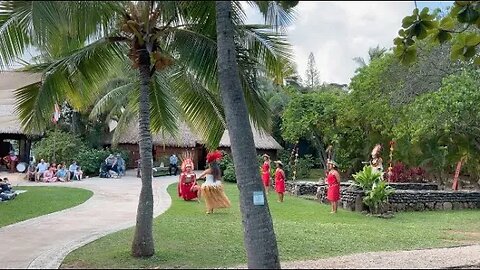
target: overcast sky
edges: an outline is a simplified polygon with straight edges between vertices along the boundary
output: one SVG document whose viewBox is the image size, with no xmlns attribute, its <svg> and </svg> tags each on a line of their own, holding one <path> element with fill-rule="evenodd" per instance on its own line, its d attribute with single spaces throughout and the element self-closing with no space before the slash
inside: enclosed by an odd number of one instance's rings
<svg viewBox="0 0 480 270">
<path fill-rule="evenodd" d="M 296 8 L 297 12 L 297 20 L 289 27 L 288 34 L 289 40 L 293 47 L 294 59 L 297 65 L 298 73 L 304 78 L 309 53 L 313 51 L 321 82 L 349 83 L 358 65 L 351 59 L 359 56 L 367 58 L 369 48 L 379 46 L 389 48 L 393 46 L 393 40 L 396 36 L 401 26 L 401 22 L 404 17 L 412 14 L 414 7 L 414 1 L 394 2 L 346 2 L 300 1 Z M 246 4 L 244 5 L 248 18 L 248 23 L 263 23 L 262 17 L 257 10 Z M 450 5 L 454 2 L 438 2 L 416 1 L 420 10 L 426 6 L 432 9 L 438 7 L 442 8 Z"/>
</svg>

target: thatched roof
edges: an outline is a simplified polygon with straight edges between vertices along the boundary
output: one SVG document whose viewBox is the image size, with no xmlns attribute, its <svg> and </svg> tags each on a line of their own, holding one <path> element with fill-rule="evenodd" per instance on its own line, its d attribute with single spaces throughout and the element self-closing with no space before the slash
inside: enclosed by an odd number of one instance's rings
<svg viewBox="0 0 480 270">
<path fill-rule="evenodd" d="M 152 141 L 154 145 L 162 145 L 174 147 L 195 147 L 199 137 L 192 133 L 186 124 L 182 123 L 179 126 L 179 130 L 176 138 L 172 137 L 169 133 L 161 134 L 152 134 Z M 138 122 L 133 122 L 127 129 L 127 131 L 122 133 L 122 134 L 118 140 L 118 144 L 137 144 L 139 141 Z M 111 138 L 107 138 L 107 143 L 111 143 Z"/>
<path fill-rule="evenodd" d="M 284 148 L 272 137 L 272 136 L 265 132 L 257 130 L 252 124 L 252 129 L 254 138 L 255 146 L 258 149 L 269 149 L 280 150 Z M 230 147 L 231 145 L 230 138 L 228 132 L 228 130 L 225 130 L 220 142 L 220 147 Z"/>
<path fill-rule="evenodd" d="M 202 139 L 189 128 L 184 122 L 179 124 L 179 131 L 175 139 L 166 133 L 164 136 L 161 134 L 153 134 L 152 139 L 154 145 L 163 145 L 173 147 L 195 147 L 196 144 L 203 144 Z M 281 145 L 271 136 L 264 132 L 259 131 L 252 126 L 252 127 L 256 149 L 272 149 L 276 150 L 283 149 Z M 118 144 L 137 144 L 139 140 L 138 129 L 137 122 L 128 128 L 128 132 L 124 132 L 118 140 Z M 230 138 L 226 129 L 219 144 L 220 147 L 231 147 Z M 112 142 L 108 138 L 107 143 Z"/>
<path fill-rule="evenodd" d="M 0 74 L 0 133 L 7 134 L 26 134 L 21 127 L 21 125 L 17 115 L 15 113 L 15 105 L 14 90 L 33 83 L 37 81 L 41 78 L 39 74 L 33 74 L 24 72 L 8 71 L 2 71 Z"/>
</svg>

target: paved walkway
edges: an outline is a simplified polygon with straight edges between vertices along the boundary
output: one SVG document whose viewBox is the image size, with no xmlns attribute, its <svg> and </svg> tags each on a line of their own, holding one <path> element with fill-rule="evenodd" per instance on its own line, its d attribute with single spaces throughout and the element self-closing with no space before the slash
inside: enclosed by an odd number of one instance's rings
<svg viewBox="0 0 480 270">
<path fill-rule="evenodd" d="M 135 219 L 141 185 L 140 179 L 135 177 L 135 171 L 130 171 L 120 179 L 109 179 L 91 178 L 80 181 L 65 183 L 36 183 L 24 181 L 10 180 L 12 184 L 44 186 L 63 186 L 84 188 L 94 192 L 93 196 L 83 204 L 67 209 L 0 228 L 0 254 L 2 268 L 58 268 L 67 254 L 72 251 L 103 236 L 135 225 Z M 154 201 L 154 216 L 158 216 L 169 208 L 171 204 L 171 199 L 166 190 L 169 185 L 177 181 L 179 177 L 159 177 L 153 179 Z"/>
</svg>

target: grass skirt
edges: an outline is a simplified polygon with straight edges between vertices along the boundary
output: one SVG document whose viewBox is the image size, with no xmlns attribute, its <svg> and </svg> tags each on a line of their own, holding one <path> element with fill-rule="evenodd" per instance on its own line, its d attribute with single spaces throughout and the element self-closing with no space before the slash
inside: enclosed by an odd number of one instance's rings
<svg viewBox="0 0 480 270">
<path fill-rule="evenodd" d="M 217 181 L 213 184 L 205 183 L 201 185 L 201 196 L 205 200 L 207 209 L 227 208 L 231 207 L 231 205 L 230 201 L 226 195 L 224 191 L 224 187 L 221 183 L 221 181 Z"/>
</svg>

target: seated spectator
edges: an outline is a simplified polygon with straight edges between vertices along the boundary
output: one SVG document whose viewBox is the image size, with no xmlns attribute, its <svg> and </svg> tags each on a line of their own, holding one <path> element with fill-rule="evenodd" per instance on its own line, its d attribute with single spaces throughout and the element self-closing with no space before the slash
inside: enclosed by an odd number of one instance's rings
<svg viewBox="0 0 480 270">
<path fill-rule="evenodd" d="M 113 155 L 114 154 L 110 154 L 105 160 L 105 162 L 107 166 L 107 168 L 109 171 L 113 169 L 112 168 L 114 164 L 115 159 Z"/>
<path fill-rule="evenodd" d="M 7 192 L 7 193 L 11 193 L 13 192 L 10 182 L 9 184 L 8 178 L 4 178 L 3 181 L 0 177 L 0 193 Z"/>
<path fill-rule="evenodd" d="M 26 177 L 28 181 L 35 181 L 36 169 L 35 165 L 32 162 L 28 167 L 26 173 Z"/>
<path fill-rule="evenodd" d="M 10 173 L 14 173 L 16 168 L 16 165 L 18 162 L 19 161 L 17 156 L 16 156 L 14 151 L 10 151 L 8 156 L 3 157 L 3 159 L 7 167 L 8 170 L 9 168 Z"/>
<path fill-rule="evenodd" d="M 116 162 L 117 170 L 119 175 L 122 176 L 125 174 L 125 162 L 123 158 L 122 158 L 120 154 L 117 154 L 116 157 Z"/>
<path fill-rule="evenodd" d="M 81 180 L 83 177 L 83 171 L 82 171 L 80 166 L 78 166 L 77 169 L 74 174 L 73 180 L 81 181 Z"/>
<path fill-rule="evenodd" d="M 54 172 L 58 171 L 57 170 L 57 164 L 55 163 L 53 163 L 49 166 L 53 168 Z"/>
<path fill-rule="evenodd" d="M 5 201 L 10 200 L 15 198 L 17 194 L 15 193 L 11 187 L 10 183 L 9 183 L 7 178 L 4 178 L 3 181 L 0 177 L 0 201 Z"/>
<path fill-rule="evenodd" d="M 55 173 L 52 165 L 48 170 L 43 173 L 43 181 L 46 182 L 53 182 L 57 181 L 57 176 L 56 178 Z"/>
<path fill-rule="evenodd" d="M 58 181 L 64 182 L 68 181 L 68 174 L 65 168 L 60 164 L 59 163 L 58 168 L 56 174 L 57 179 L 58 177 Z"/>
<path fill-rule="evenodd" d="M 77 161 L 73 161 L 73 162 L 69 167 L 69 176 L 68 181 L 73 180 L 75 172 L 77 171 L 78 166 L 76 162 Z"/>
<path fill-rule="evenodd" d="M 42 178 L 44 173 L 46 172 L 48 168 L 48 164 L 46 163 L 45 163 L 44 159 L 41 159 L 40 163 L 37 164 L 36 168 L 37 172 L 35 177 L 35 181 L 38 182 Z"/>
</svg>

